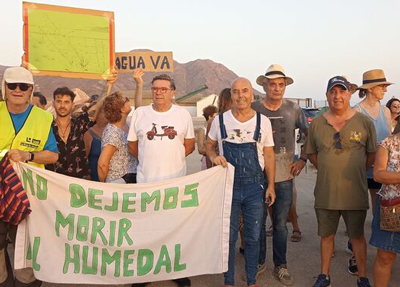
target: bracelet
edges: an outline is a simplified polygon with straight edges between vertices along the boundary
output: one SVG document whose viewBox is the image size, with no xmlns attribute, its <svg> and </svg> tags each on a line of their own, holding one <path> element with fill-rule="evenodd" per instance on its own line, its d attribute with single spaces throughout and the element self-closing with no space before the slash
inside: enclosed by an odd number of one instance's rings
<svg viewBox="0 0 400 287">
<path fill-rule="evenodd" d="M 34 159 L 34 153 L 32 152 L 28 153 L 30 154 L 30 158 L 29 161 L 33 161 Z"/>
<path fill-rule="evenodd" d="M 299 158 L 299 159 L 306 163 L 307 163 L 307 159 L 302 157 Z"/>
</svg>

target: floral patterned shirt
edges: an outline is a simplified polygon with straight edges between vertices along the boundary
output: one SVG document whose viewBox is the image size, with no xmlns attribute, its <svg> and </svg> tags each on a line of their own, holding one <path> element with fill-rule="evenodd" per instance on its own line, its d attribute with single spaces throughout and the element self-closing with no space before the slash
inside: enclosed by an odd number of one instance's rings
<svg viewBox="0 0 400 287">
<path fill-rule="evenodd" d="M 84 137 L 85 132 L 95 123 L 90 121 L 88 113 L 84 112 L 75 118 L 71 118 L 71 125 L 67 143 L 62 140 L 59 134 L 58 129 L 57 122 L 53 120 L 53 129 L 56 139 L 59 152 L 59 160 L 54 164 L 49 164 L 45 165 L 46 169 L 62 174 L 78 178 L 86 179 L 90 179 L 90 173 L 88 159 L 86 156 L 85 146 L 83 137 Z"/>
<path fill-rule="evenodd" d="M 400 135 L 392 135 L 387 138 L 379 143 L 377 144 L 382 147 L 388 151 L 388 157 L 389 155 L 388 162 L 387 171 L 394 172 L 400 172 Z M 382 196 L 384 200 L 385 199 L 392 199 L 400 197 L 400 184 L 383 184 L 381 189 L 378 194 Z"/>
<path fill-rule="evenodd" d="M 114 125 L 109 123 L 104 130 L 102 136 L 101 143 L 102 149 L 108 145 L 112 145 L 117 149 L 113 155 L 110 160 L 109 166 L 109 170 L 107 175 L 106 182 L 113 181 L 122 177 L 128 173 L 136 173 L 137 166 L 138 162 L 137 159 L 132 156 L 129 151 L 127 137 L 128 133 L 119 128 Z"/>
</svg>

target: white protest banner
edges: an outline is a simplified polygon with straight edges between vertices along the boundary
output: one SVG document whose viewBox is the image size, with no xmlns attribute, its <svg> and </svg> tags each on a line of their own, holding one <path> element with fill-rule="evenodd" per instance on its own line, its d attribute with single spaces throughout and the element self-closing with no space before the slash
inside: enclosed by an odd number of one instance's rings
<svg viewBox="0 0 400 287">
<path fill-rule="evenodd" d="M 32 210 L 31 215 L 21 223 L 18 229 L 15 263 L 16 268 L 33 267 L 36 278 L 47 282 L 62 283 L 121 284 L 159 281 L 205 274 L 214 274 L 226 271 L 228 266 L 230 216 L 233 182 L 233 167 L 224 168 L 218 167 L 180 178 L 161 182 L 141 184 L 125 184 L 99 183 L 65 176 L 28 165 L 20 162 L 14 166 L 29 197 Z"/>
</svg>

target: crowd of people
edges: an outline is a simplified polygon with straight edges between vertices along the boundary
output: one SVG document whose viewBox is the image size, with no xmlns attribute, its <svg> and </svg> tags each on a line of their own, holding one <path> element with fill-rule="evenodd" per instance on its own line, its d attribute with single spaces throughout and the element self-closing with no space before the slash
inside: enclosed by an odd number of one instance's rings
<svg viewBox="0 0 400 287">
<path fill-rule="evenodd" d="M 241 236 L 240 252 L 245 256 L 245 280 L 248 286 L 257 287 L 257 277 L 266 270 L 267 236 L 272 235 L 273 249 L 274 277 L 281 283 L 288 286 L 294 283 L 287 261 L 288 219 L 293 225 L 292 242 L 301 241 L 301 233 L 297 220 L 295 179 L 309 161 L 317 168 L 317 177 L 314 192 L 318 234 L 321 238 L 321 271 L 313 287 L 331 287 L 330 265 L 334 250 L 334 241 L 340 218 L 343 217 L 348 237 L 348 251 L 352 253 L 348 266 L 349 273 L 357 276 L 357 287 L 370 287 L 366 269 L 367 246 L 364 234 L 365 221 L 369 204 L 368 189 L 371 198 L 373 218 L 370 244 L 378 248 L 374 269 L 374 287 L 388 286 L 393 264 L 400 249 L 400 133 L 399 116 L 400 100 L 393 98 L 383 107 L 380 102 L 391 83 L 387 81 L 383 70 L 373 70 L 363 73 L 363 83 L 359 88 L 342 76 L 335 76 L 328 81 L 326 96 L 329 107 L 309 125 L 299 105 L 284 98 L 286 87 L 294 83 L 281 66 L 273 63 L 256 81 L 266 93 L 261 101 L 255 101 L 253 87 L 248 79 L 240 77 L 220 93 L 218 107 L 209 106 L 204 109 L 205 125 L 196 132 L 198 151 L 202 156 L 202 170 L 219 164 L 226 168 L 228 162 L 235 167 L 230 226 L 228 271 L 223 274 L 225 287 L 235 286 L 235 259 L 237 238 Z M 188 111 L 173 102 L 177 87 L 173 78 L 165 74 L 154 77 L 151 83 L 152 105 L 142 106 L 143 70 L 134 70 L 133 78 L 136 83 L 135 104 L 133 112 L 128 98 L 118 91 L 110 93 L 118 75 L 113 73 L 107 82 L 107 93 L 102 97 L 95 95 L 89 97 L 81 91 L 59 86 L 54 92 L 50 112 L 45 111 L 47 100 L 41 93 L 33 91 L 34 81 L 31 72 L 22 67 L 10 67 L 3 73 L 2 96 L 4 101 L 0 103 L 0 160 L 6 158 L 16 162 L 24 162 L 65 175 L 90 180 L 126 184 L 144 183 L 176 178 L 186 175 L 186 157 L 195 150 L 195 132 L 191 116 Z M 31 268 L 12 271 L 6 247 L 9 241 L 15 242 L 16 226 L 0 220 L 0 286 L 40 286 L 41 282 L 35 279 Z M 299 154 L 295 156 L 296 128 L 306 137 Z M 354 107 L 349 106 L 351 97 L 357 90 L 362 101 Z M 180 287 L 191 286 L 189 277 L 172 280 Z M 267 230 L 268 213 L 273 226 Z M 148 283 L 136 283 L 131 286 L 142 287 Z"/>
</svg>

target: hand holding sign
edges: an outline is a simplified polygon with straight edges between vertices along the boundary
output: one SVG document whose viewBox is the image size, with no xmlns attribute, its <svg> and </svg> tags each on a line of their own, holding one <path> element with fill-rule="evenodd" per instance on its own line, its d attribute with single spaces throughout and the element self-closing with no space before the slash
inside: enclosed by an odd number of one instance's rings
<svg viewBox="0 0 400 287">
<path fill-rule="evenodd" d="M 143 69 L 139 68 L 134 70 L 133 71 L 133 78 L 135 81 L 137 85 L 143 85 L 143 80 L 142 78 L 145 73 Z"/>
</svg>

